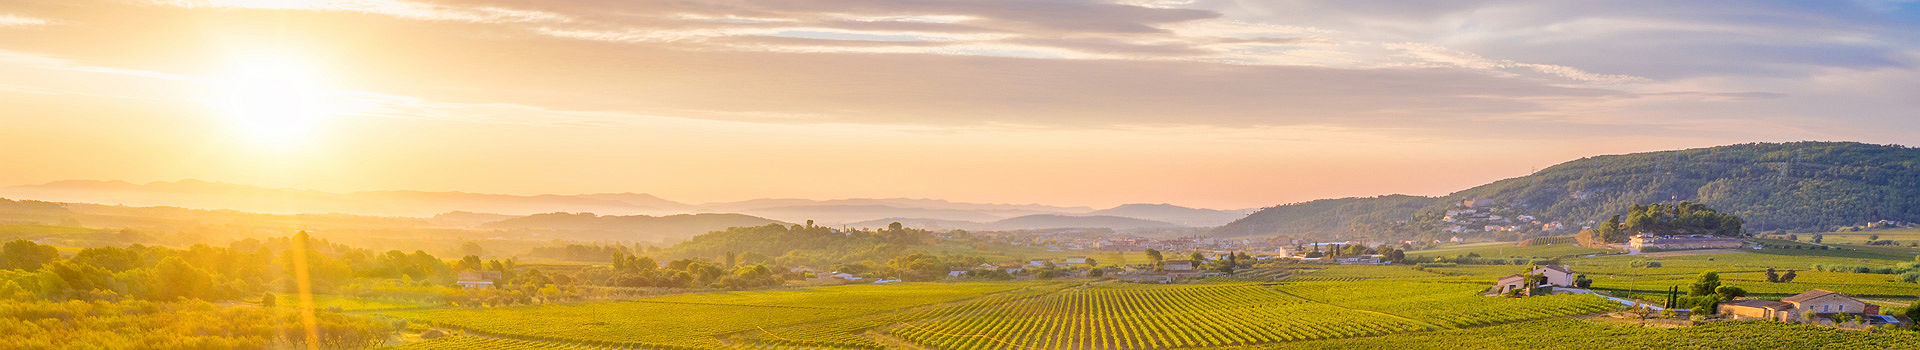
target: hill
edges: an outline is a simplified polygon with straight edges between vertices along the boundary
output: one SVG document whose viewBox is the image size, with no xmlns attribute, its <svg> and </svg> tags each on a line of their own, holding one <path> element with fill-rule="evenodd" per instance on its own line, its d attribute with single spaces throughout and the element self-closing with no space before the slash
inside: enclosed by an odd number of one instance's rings
<svg viewBox="0 0 1920 350">
<path fill-rule="evenodd" d="M 1138 203 L 1122 205 L 1089 213 L 1088 215 L 1115 216 L 1167 222 L 1192 227 L 1210 227 L 1223 225 L 1247 216 L 1250 211 L 1246 210 L 1220 210 L 1193 208 L 1184 207 L 1170 204 L 1143 204 Z"/>
<path fill-rule="evenodd" d="M 1920 222 L 1920 150 L 1902 146 L 1836 142 L 1798 142 L 1790 143 L 1755 143 L 1682 150 L 1588 157 L 1556 165 L 1527 176 L 1503 180 L 1438 197 L 1390 196 L 1306 202 L 1267 208 L 1212 231 L 1218 236 L 1284 235 L 1331 237 L 1339 235 L 1393 238 L 1444 236 L 1446 212 L 1451 209 L 1495 212 L 1523 231 L 1536 224 L 1514 222 L 1510 218 L 1529 215 L 1542 222 L 1564 222 L 1569 229 L 1624 213 L 1636 204 L 1687 201 L 1699 203 L 1744 218 L 1746 232 L 1784 231 L 1818 231 L 1881 220 Z"/>
<path fill-rule="evenodd" d="M 1082 216 L 1046 214 L 1038 214 L 1005 219 L 986 224 L 986 228 L 996 230 L 1017 230 L 1063 228 L 1108 228 L 1121 231 L 1130 230 L 1178 228 L 1183 226 L 1170 223 L 1150 220 L 1113 216 L 1104 216 L 1100 215 Z"/>
<path fill-rule="evenodd" d="M 1041 214 L 1066 214 L 1085 213 L 1093 209 L 1082 207 L 1067 207 L 1032 204 L 1012 204 L 968 203 L 931 199 L 880 198 L 876 199 L 846 199 L 824 200 L 794 199 L 761 199 L 733 202 L 708 203 L 700 205 L 707 210 L 714 212 L 736 212 L 782 220 L 794 221 L 815 220 L 820 223 L 831 225 L 848 224 L 885 218 L 920 218 L 938 220 L 984 222 L 1026 215 Z"/>
<path fill-rule="evenodd" d="M 921 218 L 891 218 L 848 223 L 849 227 L 876 229 L 885 228 L 894 222 L 900 222 L 904 227 L 932 230 L 1012 231 L 1021 230 L 1037 230 L 1075 228 L 1103 228 L 1118 231 L 1159 230 L 1182 228 L 1188 227 L 1172 223 L 1117 216 L 1091 215 L 1074 215 L 1036 214 L 986 222 Z"/>
<path fill-rule="evenodd" d="M 531 230 L 564 232 L 573 239 L 636 240 L 679 240 L 714 231 L 719 231 L 735 227 L 749 227 L 784 223 L 773 220 L 741 214 L 685 214 L 661 216 L 635 215 L 631 216 L 599 215 L 588 213 L 547 213 L 515 218 L 484 224 L 482 228 L 508 230 Z"/>
</svg>

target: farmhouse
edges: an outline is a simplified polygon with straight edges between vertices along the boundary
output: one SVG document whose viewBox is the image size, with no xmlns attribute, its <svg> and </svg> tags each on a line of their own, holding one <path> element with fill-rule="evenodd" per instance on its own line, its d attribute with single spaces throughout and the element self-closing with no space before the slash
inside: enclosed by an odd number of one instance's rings
<svg viewBox="0 0 1920 350">
<path fill-rule="evenodd" d="M 1711 249 L 1719 249 L 1738 248 L 1744 244 L 1740 239 L 1705 235 L 1689 235 L 1659 236 L 1648 234 L 1641 234 L 1630 238 L 1629 245 L 1636 250 L 1643 250 L 1649 248 L 1664 250 Z"/>
<path fill-rule="evenodd" d="M 1881 317 L 1878 313 L 1878 305 L 1867 303 L 1840 293 L 1823 290 L 1813 290 L 1776 301 L 1752 299 L 1739 299 L 1721 304 L 1720 313 L 1736 320 L 1758 319 L 1790 322 L 1822 324 L 1829 323 L 1828 319 L 1836 314 L 1851 314 L 1863 320 L 1865 324 L 1911 324 L 1912 320 L 1901 317 Z"/>
<path fill-rule="evenodd" d="M 1499 294 L 1503 295 L 1513 290 L 1525 290 L 1525 275 L 1519 274 L 1515 274 L 1500 278 L 1494 288 L 1497 292 Z"/>
<path fill-rule="evenodd" d="M 1162 268 L 1166 271 L 1192 271 L 1196 268 L 1194 262 L 1189 260 L 1169 260 L 1163 262 Z"/>
<path fill-rule="evenodd" d="M 456 283 L 463 288 L 483 289 L 495 287 L 492 278 L 488 278 L 488 274 L 477 271 L 469 270 L 463 270 L 458 273 Z"/>
<path fill-rule="evenodd" d="M 1521 290 L 1525 293 L 1531 293 L 1531 288 L 1544 286 L 1569 287 L 1574 287 L 1575 273 L 1568 267 L 1561 265 L 1547 265 L 1534 268 L 1524 273 L 1505 276 L 1498 280 L 1493 288 L 1498 294 L 1504 294 L 1514 290 Z M 1526 284 L 1527 275 L 1540 275 L 1545 277 L 1545 282 L 1537 286 L 1530 286 Z"/>
<path fill-rule="evenodd" d="M 1139 274 L 1126 274 L 1121 276 L 1121 280 L 1129 282 L 1150 283 L 1171 283 L 1177 278 L 1173 275 L 1164 273 L 1143 273 Z"/>
<path fill-rule="evenodd" d="M 1789 303 L 1755 299 L 1738 299 L 1720 304 L 1719 309 L 1721 314 L 1726 315 L 1730 318 L 1738 320 L 1759 319 L 1763 320 L 1792 321 L 1794 305 Z"/>
<path fill-rule="evenodd" d="M 1089 258 L 1082 256 L 1076 256 L 1074 257 L 1070 257 L 1065 259 L 1065 263 L 1070 264 L 1088 264 L 1090 260 Z"/>
<path fill-rule="evenodd" d="M 1535 268 L 1527 273 L 1542 275 L 1546 277 L 1546 284 L 1558 287 L 1574 287 L 1575 273 L 1568 267 L 1561 265 L 1546 265 Z"/>
</svg>

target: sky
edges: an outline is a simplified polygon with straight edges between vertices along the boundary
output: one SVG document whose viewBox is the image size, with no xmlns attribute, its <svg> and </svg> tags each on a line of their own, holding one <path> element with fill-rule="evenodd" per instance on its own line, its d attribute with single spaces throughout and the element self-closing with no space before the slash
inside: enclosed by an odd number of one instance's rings
<svg viewBox="0 0 1920 350">
<path fill-rule="evenodd" d="M 136 0 L 0 1 L 0 186 L 78 179 L 157 181 L 189 179 L 340 192 L 395 189 L 519 194 L 637 192 L 693 203 L 764 198 L 933 198 L 972 202 L 1105 206 L 1143 202 L 1226 209 L 1259 207 L 1324 198 L 1393 194 L 1440 195 L 1587 156 L 1758 142 L 1817 140 L 1920 145 L 1920 7 L 1915 1 L 1065 1 L 1041 0 L 889 1 L 837 0 L 740 1 Z"/>
</svg>

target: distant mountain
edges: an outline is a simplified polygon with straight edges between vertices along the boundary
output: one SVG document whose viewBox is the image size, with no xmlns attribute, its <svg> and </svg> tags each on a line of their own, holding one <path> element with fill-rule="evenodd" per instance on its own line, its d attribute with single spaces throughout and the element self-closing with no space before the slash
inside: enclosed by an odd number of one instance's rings
<svg viewBox="0 0 1920 350">
<path fill-rule="evenodd" d="M 1183 227 L 1176 224 L 1150 220 L 1113 216 L 1096 215 L 1088 216 L 1058 215 L 1052 214 L 1037 214 L 1006 219 L 986 224 L 990 229 L 1003 230 L 1042 229 L 1059 228 L 1110 228 L 1116 230 L 1166 229 Z"/>
<path fill-rule="evenodd" d="M 1590 157 L 1559 164 L 1527 176 L 1498 181 L 1440 197 L 1392 196 L 1309 202 L 1271 207 L 1212 231 L 1219 236 L 1284 235 L 1326 237 L 1342 233 L 1392 237 L 1437 236 L 1443 211 L 1466 204 L 1536 217 L 1543 221 L 1562 221 L 1572 226 L 1625 213 L 1632 205 L 1661 202 L 1692 201 L 1744 218 L 1746 232 L 1781 230 L 1811 231 L 1883 220 L 1920 222 L 1920 149 L 1901 146 L 1838 142 L 1748 143 L 1742 145 Z"/>
<path fill-rule="evenodd" d="M 1116 216 L 1086 215 L 1035 214 L 987 222 L 930 219 L 924 218 L 891 218 L 857 222 L 846 225 L 851 227 L 873 229 L 885 228 L 893 222 L 900 222 L 904 227 L 932 230 L 951 230 L 955 229 L 981 231 L 1037 230 L 1071 228 L 1104 228 L 1119 231 L 1157 230 L 1185 228 L 1181 225 L 1165 222 Z"/>
<path fill-rule="evenodd" d="M 568 237 L 579 239 L 632 240 L 680 240 L 713 231 L 718 231 L 733 227 L 746 227 L 785 223 L 773 220 L 741 214 L 685 214 L 661 216 L 636 215 L 632 216 L 602 216 L 589 213 L 547 213 L 514 218 L 482 225 L 486 229 L 551 231 L 567 233 Z"/>
<path fill-rule="evenodd" d="M 519 215 L 561 211 L 619 214 L 671 214 L 697 211 L 697 207 L 658 198 L 650 195 L 629 193 L 574 195 L 509 195 L 456 192 L 390 191 L 357 192 L 344 194 L 305 190 L 268 188 L 193 180 L 136 184 L 120 181 L 88 181 L 74 180 L 35 185 L 0 188 L 0 196 L 62 202 L 76 202 L 146 206 L 174 206 L 207 209 L 225 209 L 264 213 L 340 213 L 366 215 L 424 217 L 452 211 L 486 212 Z"/>
<path fill-rule="evenodd" d="M 948 220 L 921 218 L 892 217 L 880 219 L 848 223 L 843 225 L 853 228 L 872 229 L 886 229 L 891 223 L 899 222 L 905 227 L 937 231 L 952 230 L 977 230 L 983 228 L 985 224 L 980 222 L 959 220 Z"/>
<path fill-rule="evenodd" d="M 471 228 L 477 228 L 486 224 L 516 218 L 520 216 L 511 215 L 484 213 L 478 213 L 462 211 L 454 211 L 431 216 L 427 221 L 435 226 L 446 227 Z"/>
<path fill-rule="evenodd" d="M 823 225 L 836 225 L 893 217 L 921 218 L 938 220 L 982 222 L 1033 214 L 1068 214 L 1085 213 L 1093 209 L 1084 207 L 1065 207 L 1034 204 L 986 204 L 953 202 L 944 200 L 892 198 L 888 199 L 848 199 L 826 200 L 788 199 L 760 199 L 736 202 L 709 203 L 701 205 L 711 212 L 735 212 L 791 221 L 815 220 Z"/>
<path fill-rule="evenodd" d="M 1092 212 L 1087 215 L 1115 216 L 1167 222 L 1192 227 L 1210 227 L 1223 225 L 1247 216 L 1253 210 L 1239 210 L 1233 211 L 1191 208 L 1168 204 L 1126 204 L 1111 208 Z"/>
</svg>

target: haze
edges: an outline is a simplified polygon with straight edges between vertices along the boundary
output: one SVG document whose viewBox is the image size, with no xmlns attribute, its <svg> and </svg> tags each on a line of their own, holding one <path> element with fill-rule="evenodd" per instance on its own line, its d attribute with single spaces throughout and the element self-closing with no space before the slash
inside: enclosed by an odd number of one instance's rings
<svg viewBox="0 0 1920 350">
<path fill-rule="evenodd" d="M 0 185 L 75 179 L 150 181 L 190 179 L 340 192 L 385 189 L 524 194 L 642 192 L 691 203 L 774 197 L 816 198 L 901 197 L 1102 207 L 1131 202 L 1169 202 L 1196 207 L 1244 208 L 1320 198 L 1397 193 L 1442 194 L 1584 156 L 1762 141 L 1829 140 L 1916 144 L 1920 105 L 1920 6 L 1904 1 L 1608 3 L 1578 1 L 1456 2 L 1390 7 L 1366 1 L 974 1 L 949 4 L 883 1 L 728 1 L 691 3 L 494 1 L 0 1 L 0 169 Z"/>
</svg>

